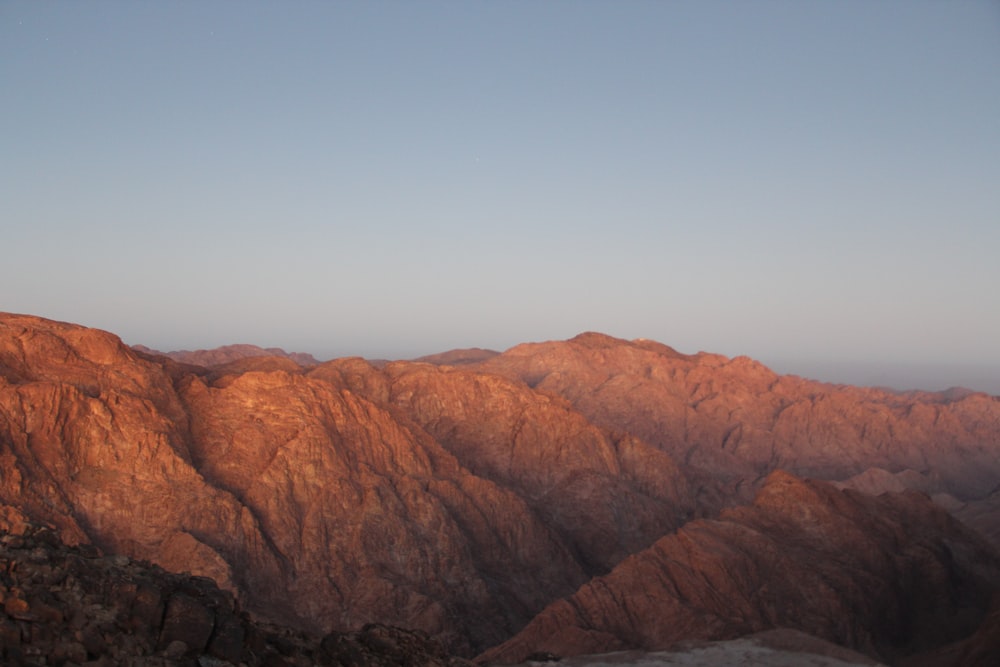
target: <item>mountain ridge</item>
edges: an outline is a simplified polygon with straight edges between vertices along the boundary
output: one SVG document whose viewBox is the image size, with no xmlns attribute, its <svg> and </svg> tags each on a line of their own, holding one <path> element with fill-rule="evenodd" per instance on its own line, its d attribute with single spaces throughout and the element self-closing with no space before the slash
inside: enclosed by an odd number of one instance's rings
<svg viewBox="0 0 1000 667">
<path fill-rule="evenodd" d="M 668 538 L 724 518 L 759 496 L 776 473 L 819 478 L 876 491 L 917 487 L 995 540 L 1000 401 L 984 395 L 901 395 L 779 376 L 754 360 L 709 354 L 685 355 L 659 343 L 586 333 L 568 341 L 524 344 L 503 352 L 455 355 L 456 364 L 342 358 L 304 367 L 287 357 L 252 355 L 209 367 L 188 364 L 126 346 L 114 334 L 34 317 L 0 314 L 0 513 L 50 524 L 69 544 L 85 544 L 215 579 L 251 613 L 317 634 L 356 630 L 369 622 L 396 624 L 426 632 L 460 655 L 473 656 L 511 639 L 548 608 Z M 948 530 L 923 494 L 894 495 L 933 530 Z M 849 555 L 821 552 L 831 576 L 858 565 Z M 979 599 L 963 632 L 987 613 Z M 828 523 L 843 533 L 850 525 L 830 514 Z M 867 604 L 864 590 L 853 590 L 850 604 Z M 931 548 L 928 568 L 948 557 Z M 902 643 L 894 652 L 936 649 Z M 981 548 L 962 537 L 959 552 Z M 754 511 L 771 517 L 778 508 L 761 506 Z M 796 539 L 790 528 L 773 539 Z"/>
<path fill-rule="evenodd" d="M 805 481 L 780 471 L 770 476 L 752 505 L 724 511 L 717 519 L 695 521 L 619 564 L 611 574 L 589 582 L 569 598 L 553 603 L 514 638 L 482 655 L 483 662 L 518 663 L 533 653 L 550 652 L 561 655 L 595 652 L 610 644 L 613 649 L 663 650 L 682 639 L 720 640 L 733 638 L 772 627 L 793 628 L 879 658 L 892 660 L 939 645 L 959 641 L 976 630 L 1000 582 L 1000 556 L 925 498 L 915 504 L 893 493 L 875 498 L 854 492 L 837 491 L 827 483 Z M 831 561 L 849 549 L 862 555 L 848 574 L 829 566 Z M 905 578 L 923 582 L 920 590 L 895 590 L 896 570 L 906 571 Z M 866 605 L 859 605 L 853 590 L 861 586 L 875 592 Z M 930 550 L 946 551 L 955 560 L 936 561 L 925 556 Z M 949 578 L 964 579 L 957 596 L 947 591 Z M 975 551 L 954 550 L 971 539 Z M 899 637 L 905 637 L 916 645 L 899 647 Z M 967 626 L 969 608 L 979 609 Z M 620 604 L 625 614 L 614 611 Z"/>
<path fill-rule="evenodd" d="M 280 348 L 274 347 L 264 348 L 251 344 L 242 343 L 240 344 L 231 344 L 209 349 L 187 350 L 178 350 L 167 352 L 162 352 L 140 344 L 132 345 L 133 349 L 148 355 L 167 357 L 179 363 L 209 367 L 218 366 L 253 357 L 280 357 L 289 359 L 301 366 L 314 366 L 321 363 L 310 354 L 301 352 L 287 352 Z"/>
</svg>

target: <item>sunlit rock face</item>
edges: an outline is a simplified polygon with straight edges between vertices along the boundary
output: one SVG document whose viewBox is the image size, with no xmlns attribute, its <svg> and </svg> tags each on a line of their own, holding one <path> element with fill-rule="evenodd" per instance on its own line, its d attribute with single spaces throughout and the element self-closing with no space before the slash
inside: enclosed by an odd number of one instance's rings
<svg viewBox="0 0 1000 667">
<path fill-rule="evenodd" d="M 735 481 L 759 479 L 778 468 L 813 477 L 842 480 L 874 466 L 894 472 L 908 469 L 934 475 L 933 492 L 947 492 L 962 500 L 983 497 L 995 489 L 1000 473 L 997 445 L 1000 441 L 1000 397 L 968 392 L 912 392 L 901 394 L 875 389 L 818 383 L 793 376 L 780 376 L 745 356 L 731 359 L 711 354 L 684 355 L 652 341 L 626 341 L 596 334 L 584 334 L 568 341 L 520 345 L 470 368 L 520 379 L 536 389 L 563 397 L 592 422 L 609 429 L 626 431 L 682 461 Z"/>
<path fill-rule="evenodd" d="M 2 383 L 0 387 L 0 450 L 5 472 L 0 487 L 0 501 L 37 520 L 51 522 L 70 543 L 92 542 L 105 549 L 209 577 L 237 593 L 250 610 L 316 631 L 356 628 L 373 620 L 419 628 L 444 639 L 455 650 L 471 653 L 503 640 L 552 600 L 570 594 L 594 572 L 605 572 L 632 551 L 650 544 L 693 512 L 683 475 L 667 456 L 629 437 L 613 438 L 564 404 L 503 378 L 450 373 L 425 364 L 384 372 L 346 360 L 307 372 L 286 360 L 233 361 L 211 370 L 180 367 L 126 347 L 110 334 L 33 318 L 6 315 L 0 322 Z M 415 394 L 439 392 L 438 412 Z M 562 433 L 546 451 L 546 433 Z"/>
<path fill-rule="evenodd" d="M 872 652 L 914 650 L 917 634 L 941 643 L 968 629 L 985 613 L 980 597 L 961 606 L 971 576 L 988 592 L 992 574 L 979 542 L 965 542 L 945 515 L 911 492 L 867 506 L 863 495 L 830 490 L 796 478 L 766 477 L 781 468 L 873 492 L 917 487 L 989 535 L 996 524 L 995 481 L 1000 478 L 998 400 L 981 394 L 891 394 L 777 376 L 753 361 L 701 354 L 689 357 L 650 341 L 624 341 L 590 333 L 565 342 L 526 345 L 499 354 L 473 349 L 407 362 L 375 363 L 356 358 L 303 366 L 287 355 L 261 355 L 259 348 L 232 346 L 203 366 L 124 346 L 113 334 L 22 315 L 0 315 L 0 527 L 45 521 L 69 544 L 91 544 L 105 551 L 212 578 L 255 615 L 318 634 L 359 629 L 370 621 L 421 629 L 457 653 L 476 655 L 542 623 L 569 653 L 650 644 L 638 615 L 628 633 L 573 630 L 559 610 L 558 599 L 598 600 L 609 619 L 647 599 L 642 616 L 674 618 L 687 636 L 728 636 L 774 626 L 790 618 L 814 619 L 804 630 Z M 689 567 L 712 566 L 720 578 L 745 577 L 751 583 L 782 564 L 794 583 L 800 572 L 794 568 L 801 556 L 825 577 L 821 582 L 803 571 L 800 584 L 770 584 L 763 592 L 720 585 L 716 607 L 682 620 L 657 589 L 684 550 L 662 562 L 650 556 L 668 540 L 701 544 Z M 952 583 L 930 591 L 961 623 L 942 633 L 923 633 L 922 626 L 896 627 L 903 639 L 885 644 L 880 630 L 837 614 L 873 606 L 887 591 L 919 590 L 917 575 L 939 583 L 942 550 L 924 538 L 948 540 L 956 570 L 942 564 Z M 600 598 L 595 591 L 637 561 L 650 563 L 634 595 Z M 868 533 L 894 535 L 917 552 L 900 562 L 873 557 L 885 546 Z M 822 614 L 802 611 L 827 585 L 840 591 Z M 871 586 L 850 584 L 859 548 Z M 800 536 L 833 535 L 822 538 L 840 548 L 802 546 Z M 826 498 L 806 521 L 791 509 Z M 741 548 L 721 546 L 750 533 L 758 536 Z M 974 577 L 967 562 L 985 563 Z"/>
</svg>

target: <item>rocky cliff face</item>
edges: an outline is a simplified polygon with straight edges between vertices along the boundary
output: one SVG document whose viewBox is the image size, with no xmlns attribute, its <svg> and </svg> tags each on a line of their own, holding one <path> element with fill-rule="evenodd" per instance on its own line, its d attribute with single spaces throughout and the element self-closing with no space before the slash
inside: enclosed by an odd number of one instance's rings
<svg viewBox="0 0 1000 667">
<path fill-rule="evenodd" d="M 682 639 L 727 639 L 774 627 L 793 628 L 880 658 L 894 660 L 953 642 L 972 634 L 987 618 L 992 592 L 1000 588 L 1000 558 L 987 544 L 925 498 L 912 492 L 875 497 L 837 489 L 826 483 L 805 481 L 785 473 L 772 473 L 751 506 L 724 511 L 718 519 L 695 521 L 620 564 L 611 574 L 592 580 L 572 596 L 551 605 L 514 638 L 484 655 L 484 661 L 519 662 L 536 651 L 567 655 L 625 648 L 663 649 Z"/>
<path fill-rule="evenodd" d="M 594 576 L 615 574 L 665 535 L 699 535 L 713 527 L 765 535 L 756 541 L 776 551 L 802 527 L 758 500 L 753 520 L 777 522 L 772 533 L 721 509 L 749 501 L 768 473 L 780 467 L 879 491 L 888 484 L 921 488 L 979 527 L 993 526 L 1000 405 L 985 395 L 895 395 L 776 376 L 755 362 L 707 355 L 686 356 L 650 341 L 626 342 L 590 333 L 568 342 L 521 346 L 500 354 L 478 350 L 430 357 L 429 362 L 369 363 L 361 359 L 341 359 L 305 368 L 286 356 L 241 356 L 205 368 L 125 346 L 111 334 L 27 316 L 0 315 L 0 523 L 45 522 L 70 545 L 85 545 L 213 579 L 256 617 L 290 624 L 315 635 L 356 630 L 373 621 L 419 629 L 468 656 L 511 638 L 549 604 L 571 595 Z M 773 607 L 793 592 L 774 586 L 774 595 L 717 602 L 758 609 L 740 625 L 726 615 L 691 617 L 688 629 L 761 629 L 786 618 Z M 894 522 L 942 522 L 938 512 L 901 510 L 860 530 L 911 535 Z M 831 582 L 861 566 L 833 550 L 788 552 L 813 559 L 828 558 Z M 855 546 L 849 527 L 875 510 L 863 505 L 834 523 L 846 548 Z M 579 645 L 606 650 L 638 638 L 582 633 Z M 870 576 L 910 589 L 914 570 L 899 565 Z M 857 645 L 871 650 L 909 650 L 903 639 L 885 649 L 876 632 Z M 744 552 L 721 550 L 717 568 L 739 568 Z M 849 596 L 834 603 L 828 617 L 870 603 Z M 952 536 L 956 553 L 980 550 Z M 601 602 L 612 617 L 623 600 Z M 805 601 L 792 595 L 787 616 Z M 965 595 L 957 578 L 950 595 Z M 743 594 L 738 587 L 717 595 Z"/>
</svg>

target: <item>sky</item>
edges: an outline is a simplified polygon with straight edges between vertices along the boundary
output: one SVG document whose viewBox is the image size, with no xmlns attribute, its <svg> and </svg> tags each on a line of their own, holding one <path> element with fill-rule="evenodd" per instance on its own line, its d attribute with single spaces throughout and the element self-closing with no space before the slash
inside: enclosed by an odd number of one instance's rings
<svg viewBox="0 0 1000 667">
<path fill-rule="evenodd" d="M 660 341 L 683 351 L 752 356 L 777 370 L 830 381 L 938 390 L 958 384 L 1000 395 L 1000 2 L 911 0 L 575 2 L 27 2 L 0 2 L 0 308 L 110 330 L 127 342 L 167 351 L 247 342 L 332 357 L 408 358 L 459 347 L 505 349 L 522 342 L 569 338 L 585 330 Z"/>
</svg>

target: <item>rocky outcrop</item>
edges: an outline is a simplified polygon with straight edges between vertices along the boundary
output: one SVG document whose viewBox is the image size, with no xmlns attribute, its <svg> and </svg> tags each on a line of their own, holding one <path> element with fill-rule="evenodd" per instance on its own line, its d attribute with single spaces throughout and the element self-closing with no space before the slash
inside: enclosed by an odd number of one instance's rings
<svg viewBox="0 0 1000 667">
<path fill-rule="evenodd" d="M 0 531 L 0 661 L 11 667 L 35 665 L 87 665 L 91 667 L 189 667 L 196 665 L 263 667 L 291 667 L 302 664 L 353 667 L 388 665 L 432 667 L 460 667 L 464 662 L 452 657 L 426 635 L 374 624 L 352 634 L 333 633 L 323 637 L 309 636 L 294 629 L 257 623 L 242 612 L 234 598 L 207 579 L 169 573 L 157 567 L 122 556 L 107 556 L 90 546 L 67 547 L 51 529 L 26 523 L 15 532 Z"/>
<path fill-rule="evenodd" d="M 984 620 L 993 592 L 1000 590 L 1000 558 L 978 537 L 920 494 L 910 492 L 873 497 L 777 471 L 767 479 L 752 506 L 727 510 L 718 519 L 695 521 L 620 564 L 611 574 L 592 580 L 572 596 L 552 604 L 515 637 L 481 657 L 486 662 L 515 663 L 538 651 L 567 655 L 625 649 L 663 649 L 682 639 L 727 639 L 770 628 L 793 628 L 876 657 L 890 660 L 942 646 L 973 633 Z"/>
</svg>

